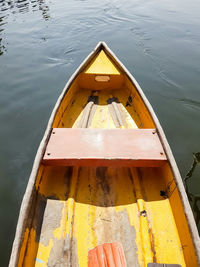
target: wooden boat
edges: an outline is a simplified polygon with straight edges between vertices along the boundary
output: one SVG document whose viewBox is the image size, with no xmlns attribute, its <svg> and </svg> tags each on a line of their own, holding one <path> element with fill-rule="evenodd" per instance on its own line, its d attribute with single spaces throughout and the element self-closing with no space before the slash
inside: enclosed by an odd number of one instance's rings
<svg viewBox="0 0 200 267">
<path fill-rule="evenodd" d="M 21 208 L 10 260 L 10 267 L 17 266 L 117 266 L 121 264 L 106 265 L 113 249 L 119 248 L 123 253 L 126 266 L 165 266 L 160 264 L 179 264 L 166 266 L 187 266 L 191 267 L 200 266 L 200 245 L 198 233 L 179 172 L 163 131 L 153 110 L 137 82 L 111 51 L 105 43 L 99 43 L 95 49 L 72 76 L 66 85 L 56 104 L 51 116 L 45 133 L 38 150 Z M 103 252 L 104 264 L 90 262 L 92 258 L 99 251 Z"/>
</svg>

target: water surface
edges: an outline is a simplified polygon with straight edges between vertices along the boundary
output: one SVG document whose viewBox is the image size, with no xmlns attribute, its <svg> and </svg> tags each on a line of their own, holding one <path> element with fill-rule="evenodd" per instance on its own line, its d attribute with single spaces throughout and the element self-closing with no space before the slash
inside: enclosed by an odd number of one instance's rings
<svg viewBox="0 0 200 267">
<path fill-rule="evenodd" d="M 0 0 L 0 145 L 0 208 L 1 212 L 0 243 L 1 266 L 7 266 L 17 220 L 20 205 L 27 183 L 36 151 L 45 129 L 51 111 L 66 82 L 81 62 L 101 40 L 106 42 L 137 79 L 151 103 L 163 127 L 183 177 L 185 176 L 192 162 L 192 152 L 200 151 L 200 50 L 200 4 L 199 0 L 167 0 L 163 1 L 153 0 L 123 0 L 104 0 L 100 1 L 94 0 Z M 200 176 L 198 168 L 189 184 L 190 189 L 193 194 L 200 194 Z"/>
</svg>

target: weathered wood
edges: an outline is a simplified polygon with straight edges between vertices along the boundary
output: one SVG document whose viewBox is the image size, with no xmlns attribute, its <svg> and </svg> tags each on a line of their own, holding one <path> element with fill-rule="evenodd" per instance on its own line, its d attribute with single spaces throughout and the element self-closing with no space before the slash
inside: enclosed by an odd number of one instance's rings
<svg viewBox="0 0 200 267">
<path fill-rule="evenodd" d="M 181 267 L 181 265 L 177 264 L 163 264 L 153 263 L 149 263 L 148 262 L 147 267 Z"/>
<path fill-rule="evenodd" d="M 134 166 L 156 167 L 161 166 L 165 163 L 167 159 L 155 129 L 103 129 L 63 128 L 54 128 L 50 137 L 43 160 L 43 164 L 47 165 L 68 166 L 72 166 L 76 165 L 83 166 Z"/>
</svg>

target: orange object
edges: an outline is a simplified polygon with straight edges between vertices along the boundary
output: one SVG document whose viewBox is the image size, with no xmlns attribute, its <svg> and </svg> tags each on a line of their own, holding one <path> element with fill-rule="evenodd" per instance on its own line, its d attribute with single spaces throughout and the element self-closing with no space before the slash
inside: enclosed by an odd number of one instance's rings
<svg viewBox="0 0 200 267">
<path fill-rule="evenodd" d="M 88 256 L 88 267 L 126 267 L 126 262 L 124 254 L 122 245 L 118 242 L 113 242 L 115 243 L 107 243 L 100 245 L 89 251 Z"/>
<path fill-rule="evenodd" d="M 155 129 L 97 129 L 71 128 L 54 128 L 52 131 L 43 160 L 43 164 L 47 165 L 68 166 L 72 165 L 87 166 L 111 166 L 115 165 L 119 166 L 156 167 L 161 166 L 166 163 L 167 159 L 160 141 Z"/>
</svg>

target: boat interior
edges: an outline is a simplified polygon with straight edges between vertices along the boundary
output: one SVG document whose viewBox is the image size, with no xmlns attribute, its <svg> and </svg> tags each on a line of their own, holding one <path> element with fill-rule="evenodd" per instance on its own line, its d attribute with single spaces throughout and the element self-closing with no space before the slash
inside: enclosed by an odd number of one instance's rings
<svg viewBox="0 0 200 267">
<path fill-rule="evenodd" d="M 163 161 L 158 159 L 160 165 L 156 167 L 144 165 L 124 166 L 113 158 L 110 165 L 96 163 L 94 166 L 86 163 L 79 166 L 78 160 L 71 166 L 55 164 L 48 165 L 43 161 L 40 166 L 35 183 L 35 189 L 29 216 L 23 238 L 17 266 L 46 266 L 50 267 L 61 266 L 78 266 L 83 267 L 88 266 L 88 252 L 97 246 L 105 243 L 120 242 L 123 248 L 127 267 L 146 266 L 150 263 L 177 264 L 183 267 L 188 266 L 193 267 L 198 266 L 193 243 L 183 208 L 180 194 L 177 189 L 168 160 Z M 89 128 L 97 131 L 115 129 L 119 131 L 126 131 L 126 129 L 147 130 L 151 129 L 156 130 L 156 126 L 149 111 L 135 86 L 128 77 L 122 67 L 102 48 L 82 70 L 73 81 L 64 96 L 56 113 L 53 123 L 52 129 L 63 128 Z M 123 149 L 123 144 L 126 140 L 122 139 L 119 147 Z M 152 151 L 148 151 L 150 156 Z"/>
</svg>

